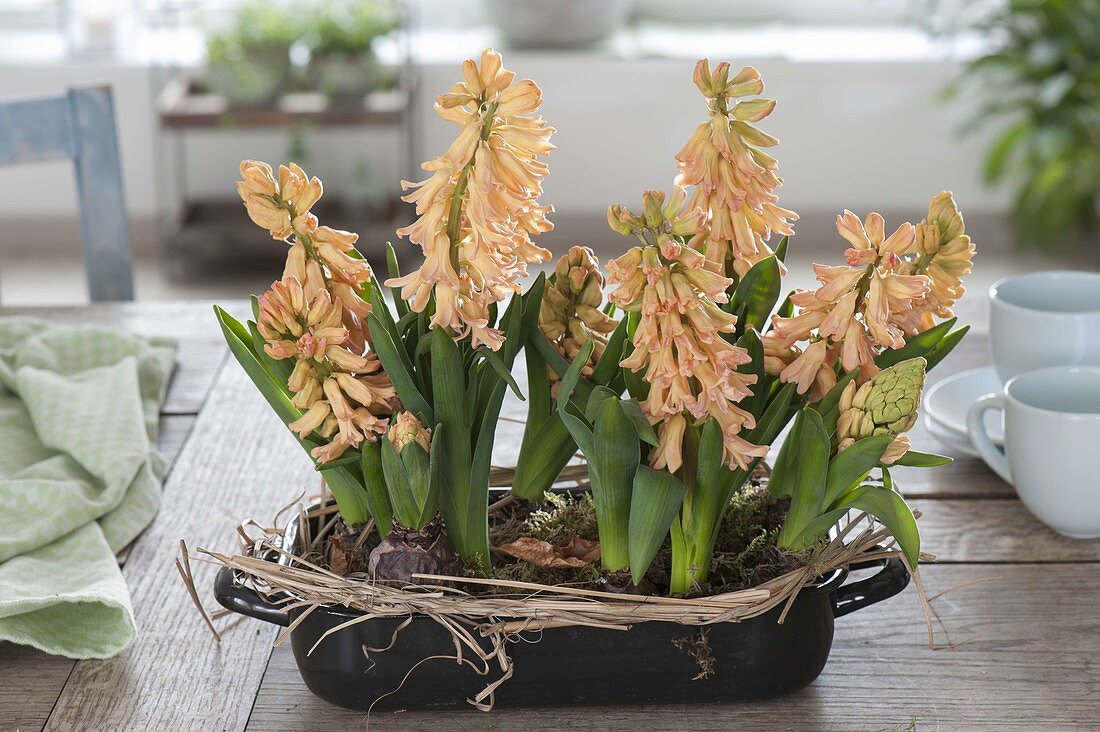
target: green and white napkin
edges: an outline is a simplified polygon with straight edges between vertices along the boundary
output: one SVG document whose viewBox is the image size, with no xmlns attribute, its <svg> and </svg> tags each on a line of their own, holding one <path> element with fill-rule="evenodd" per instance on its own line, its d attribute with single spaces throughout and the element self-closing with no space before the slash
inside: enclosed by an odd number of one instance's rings
<svg viewBox="0 0 1100 732">
<path fill-rule="evenodd" d="M 129 594 L 114 556 L 146 527 L 157 511 L 165 463 L 154 447 L 159 413 L 174 363 L 176 345 L 170 340 L 148 339 L 93 327 L 59 328 L 28 318 L 0 318 L 0 638 L 72 658 L 105 658 L 120 652 L 134 639 L 136 631 Z"/>
</svg>

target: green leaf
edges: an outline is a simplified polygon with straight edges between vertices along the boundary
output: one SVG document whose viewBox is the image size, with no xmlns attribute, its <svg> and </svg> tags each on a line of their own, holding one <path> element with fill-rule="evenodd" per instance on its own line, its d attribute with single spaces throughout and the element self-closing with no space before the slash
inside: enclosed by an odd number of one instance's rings
<svg viewBox="0 0 1100 732">
<path fill-rule="evenodd" d="M 522 393 L 518 384 L 504 363 L 496 353 L 486 347 L 483 350 L 483 354 L 486 361 L 496 373 L 498 377 L 504 381 L 512 390 L 515 395 L 522 401 L 527 400 Z"/>
<path fill-rule="evenodd" d="M 911 566 L 915 567 L 919 560 L 921 542 L 918 528 L 912 511 L 901 496 L 897 492 L 881 486 L 867 485 L 855 490 L 852 495 L 845 500 L 846 507 L 865 512 L 879 520 L 891 533 L 897 541 L 899 548 L 903 551 Z"/>
<path fill-rule="evenodd" d="M 413 486 L 414 477 L 410 476 L 395 448 L 388 438 L 382 438 L 380 442 L 380 449 L 382 470 L 394 516 L 401 525 L 413 528 L 420 516 L 422 507 L 416 499 L 416 492 Z M 423 474 L 416 477 L 427 479 L 427 468 L 425 464 Z"/>
<path fill-rule="evenodd" d="M 591 380 L 594 384 L 607 385 L 619 370 L 627 334 L 627 323 L 625 319 L 620 322 L 609 338 L 601 355 L 593 369 Z"/>
<path fill-rule="evenodd" d="M 937 454 L 922 452 L 910 449 L 894 464 L 903 466 L 923 468 L 944 466 L 953 462 L 953 458 Z"/>
<path fill-rule="evenodd" d="M 417 525 L 422 528 L 434 518 L 439 509 L 439 494 L 446 477 L 444 472 L 445 466 L 445 460 L 442 455 L 443 447 L 443 441 L 441 434 L 444 428 L 442 424 L 437 424 L 434 429 L 429 454 L 429 490 L 423 501 L 423 509 Z"/>
<path fill-rule="evenodd" d="M 778 260 L 785 263 L 785 259 L 787 254 L 789 241 L 789 236 L 785 235 L 784 234 L 775 250 L 775 255 Z"/>
<path fill-rule="evenodd" d="M 397 256 L 394 248 L 391 242 L 386 242 L 386 259 L 388 275 L 388 279 L 398 279 L 401 275 L 400 268 Z M 408 305 L 402 297 L 400 288 L 390 288 L 395 308 L 400 318 L 404 318 L 410 311 Z"/>
<path fill-rule="evenodd" d="M 787 546 L 787 542 L 798 536 L 808 523 L 822 512 L 829 463 L 830 445 L 829 437 L 817 412 L 807 407 L 798 414 L 775 463 L 769 483 L 769 489 L 776 498 L 789 495 L 791 499 L 789 511 L 780 532 L 778 543 L 781 547 Z"/>
<path fill-rule="evenodd" d="M 363 442 L 361 448 L 361 467 L 364 478 L 364 486 L 370 508 L 380 535 L 384 537 L 392 531 L 392 515 L 393 511 L 387 491 L 387 483 L 384 477 L 379 443 Z M 380 438 L 380 443 L 391 444 L 384 436 Z"/>
<path fill-rule="evenodd" d="M 893 435 L 885 434 L 871 436 L 855 442 L 832 458 L 829 464 L 824 496 L 822 506 L 826 508 L 831 507 L 832 503 L 849 491 L 853 486 L 863 481 L 873 468 L 877 466 L 882 456 L 893 439 Z"/>
<path fill-rule="evenodd" d="M 479 557 L 486 567 L 489 560 L 487 530 L 487 486 L 471 486 L 471 416 L 467 407 L 465 377 L 462 355 L 448 332 L 440 327 L 432 327 L 431 356 L 433 393 L 435 401 L 436 422 L 443 426 L 442 445 L 443 470 L 448 480 L 447 488 L 440 491 L 440 503 L 446 523 L 449 537 L 460 555 L 468 559 Z"/>
<path fill-rule="evenodd" d="M 760 417 L 766 407 L 768 394 L 768 380 L 764 370 L 764 352 L 762 343 L 756 330 L 750 328 L 737 340 L 737 345 L 747 351 L 750 360 L 737 368 L 738 373 L 753 374 L 757 375 L 757 381 L 752 387 L 752 396 L 744 400 L 740 405 L 752 414 L 756 418 Z"/>
<path fill-rule="evenodd" d="M 584 344 L 567 369 L 561 376 L 561 381 L 559 385 L 557 399 L 559 412 L 563 409 L 563 405 L 567 404 L 578 384 L 582 378 L 581 373 L 584 367 L 588 362 L 594 348 L 594 343 L 590 341 Z M 587 402 L 587 398 L 583 401 Z"/>
<path fill-rule="evenodd" d="M 601 407 L 609 399 L 616 399 L 619 397 L 614 392 L 606 387 L 598 386 L 593 389 L 584 410 L 585 418 L 590 422 L 594 423 Z"/>
<path fill-rule="evenodd" d="M 220 307 L 214 306 L 215 314 L 231 352 L 283 423 L 288 425 L 301 416 L 301 412 L 291 404 L 290 399 L 279 384 L 274 382 L 249 345 L 249 334 L 245 327 Z M 333 493 L 341 514 L 349 525 L 357 525 L 365 523 L 371 515 L 363 485 L 345 468 L 336 468 L 326 472 L 326 481 Z M 308 452 L 318 445 L 314 442 L 295 436 L 300 445 Z"/>
<path fill-rule="evenodd" d="M 970 325 L 966 325 L 944 336 L 930 351 L 925 354 L 926 364 L 926 373 L 940 363 L 958 344 L 970 329 Z"/>
<path fill-rule="evenodd" d="M 612 394 L 599 405 L 593 424 L 592 451 L 585 455 L 588 461 L 600 541 L 602 566 L 609 571 L 621 570 L 631 562 L 628 552 L 628 528 L 631 510 L 631 494 L 640 459 L 639 443 L 635 426 L 623 410 L 616 395 Z"/>
<path fill-rule="evenodd" d="M 645 415 L 640 405 L 635 401 L 633 399 L 620 401 L 620 405 L 626 414 L 634 424 L 637 431 L 638 438 L 644 442 L 652 446 L 659 446 L 659 441 L 656 432 Z"/>
<path fill-rule="evenodd" d="M 749 326 L 758 331 L 762 330 L 774 308 L 779 296 L 781 285 L 781 273 L 779 261 L 774 255 L 757 262 L 741 279 L 727 308 L 728 312 L 739 314 L 740 319 L 737 325 L 738 332 L 744 332 Z"/>
<path fill-rule="evenodd" d="M 686 495 L 687 487 L 680 479 L 664 470 L 659 471 L 640 464 L 633 480 L 633 496 L 631 501 L 629 521 L 629 562 L 633 584 L 640 584 L 669 531 L 670 527 Z"/>
<path fill-rule="evenodd" d="M 948 334 L 958 318 L 951 318 L 921 333 L 906 339 L 905 345 L 898 349 L 885 349 L 875 360 L 876 365 L 881 369 L 885 369 L 902 361 L 920 356 L 924 356 Z"/>
<path fill-rule="evenodd" d="M 624 382 L 631 397 L 640 402 L 645 401 L 648 396 L 650 387 L 649 383 L 645 381 L 643 372 L 634 371 L 627 368 L 622 368 L 621 372 L 624 378 Z M 624 355 L 628 358 L 633 351 L 635 346 L 627 342 L 624 347 Z"/>
<path fill-rule="evenodd" d="M 417 387 L 413 377 L 413 368 L 407 353 L 396 345 L 390 330 L 381 319 L 373 312 L 368 317 L 368 325 L 373 347 L 378 356 L 383 368 L 393 383 L 396 392 L 405 408 L 414 413 L 423 424 L 430 424 L 435 421 L 432 408 Z"/>
</svg>

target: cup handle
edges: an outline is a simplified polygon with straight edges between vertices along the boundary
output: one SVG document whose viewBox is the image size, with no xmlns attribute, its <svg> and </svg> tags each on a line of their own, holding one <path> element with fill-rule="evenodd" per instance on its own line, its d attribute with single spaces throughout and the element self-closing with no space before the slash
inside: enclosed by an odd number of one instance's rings
<svg viewBox="0 0 1100 732">
<path fill-rule="evenodd" d="M 985 427 L 985 413 L 990 410 L 1004 410 L 1004 397 L 1000 394 L 989 394 L 982 397 L 968 409 L 967 422 L 968 433 L 972 443 L 989 467 L 1008 483 L 1012 484 L 1011 474 L 1005 453 L 991 441 Z"/>
</svg>

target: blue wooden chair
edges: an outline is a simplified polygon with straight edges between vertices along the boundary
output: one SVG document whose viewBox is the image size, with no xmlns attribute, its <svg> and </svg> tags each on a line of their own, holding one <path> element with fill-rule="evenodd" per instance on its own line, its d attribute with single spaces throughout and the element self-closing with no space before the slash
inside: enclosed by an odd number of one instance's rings
<svg viewBox="0 0 1100 732">
<path fill-rule="evenodd" d="M 0 165 L 68 158 L 74 160 L 85 264 L 91 301 L 133 300 L 133 293 L 129 233 L 124 201 L 121 170 L 111 90 L 106 87 L 85 89 L 71 89 L 64 96 L 0 103 Z"/>
</svg>

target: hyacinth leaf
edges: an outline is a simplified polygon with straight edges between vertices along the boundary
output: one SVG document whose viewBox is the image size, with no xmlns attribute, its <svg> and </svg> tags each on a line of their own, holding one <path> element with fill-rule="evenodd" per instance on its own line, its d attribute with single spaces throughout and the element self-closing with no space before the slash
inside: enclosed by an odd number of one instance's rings
<svg viewBox="0 0 1100 732">
<path fill-rule="evenodd" d="M 796 393 L 796 384 L 790 383 L 783 386 L 770 401 L 763 415 L 757 419 L 757 426 L 748 434 L 747 439 L 754 444 L 772 444 L 776 438 L 790 420 L 792 403 Z"/>
<path fill-rule="evenodd" d="M 958 318 L 952 318 L 914 336 L 907 338 L 904 346 L 898 349 L 887 349 L 875 358 L 875 363 L 880 369 L 884 369 L 895 364 L 908 359 L 926 355 L 949 333 L 956 322 Z"/>
<path fill-rule="evenodd" d="M 301 412 L 294 406 L 279 384 L 275 383 L 249 346 L 247 329 L 220 307 L 214 306 L 215 313 L 231 352 L 283 423 L 288 425 L 301 416 Z M 332 491 L 341 514 L 349 525 L 364 524 L 371 516 L 364 487 L 347 468 L 337 468 L 326 472 L 326 481 Z M 299 443 L 308 452 L 319 445 L 311 440 L 298 438 Z"/>
<path fill-rule="evenodd" d="M 695 488 L 719 485 L 721 481 L 724 468 L 724 448 L 722 430 L 716 419 L 708 416 L 701 432 L 698 449 L 698 463 L 696 467 Z"/>
<path fill-rule="evenodd" d="M 628 535 L 631 506 L 631 492 L 640 460 L 639 442 L 635 426 L 622 409 L 617 396 L 611 393 L 598 404 L 593 425 L 592 451 L 586 454 L 592 481 L 592 495 L 596 510 L 603 567 L 609 571 L 624 569 L 630 562 Z"/>
<path fill-rule="evenodd" d="M 596 384 L 608 385 L 615 375 L 620 369 L 619 364 L 622 359 L 624 347 L 627 335 L 627 322 L 622 320 L 610 336 L 601 355 L 593 369 L 591 381 Z"/>
<path fill-rule="evenodd" d="M 445 463 L 442 456 L 443 446 L 441 435 L 444 426 L 438 423 L 433 431 L 429 454 L 429 475 L 428 492 L 423 501 L 421 514 L 418 521 L 419 528 L 425 526 L 433 519 L 439 511 L 439 496 L 441 487 L 446 479 L 444 468 Z"/>
<path fill-rule="evenodd" d="M 768 382 L 764 369 L 764 352 L 761 340 L 756 330 L 748 329 L 738 340 L 736 344 L 747 352 L 751 360 L 737 368 L 738 373 L 753 374 L 757 375 L 757 381 L 751 388 L 753 392 L 752 396 L 742 401 L 740 406 L 748 411 L 757 419 L 761 416 L 767 404 L 768 390 Z"/>
<path fill-rule="evenodd" d="M 865 485 L 856 489 L 842 499 L 843 504 L 834 508 L 852 509 L 865 512 L 875 518 L 889 530 L 911 566 L 915 567 L 919 560 L 921 542 L 915 516 L 902 497 L 895 491 L 882 486 Z"/>
<path fill-rule="evenodd" d="M 395 279 L 401 277 L 400 267 L 396 253 L 392 243 L 387 241 L 385 254 L 386 259 L 388 278 Z M 390 288 L 391 293 L 395 308 L 399 316 L 403 319 L 410 311 L 408 305 L 403 298 L 401 294 L 400 288 Z"/>
<path fill-rule="evenodd" d="M 926 372 L 929 371 L 937 365 L 954 349 L 967 333 L 971 326 L 966 325 L 954 331 L 945 336 L 923 356 L 926 358 Z"/>
<path fill-rule="evenodd" d="M 521 391 L 519 386 L 512 374 L 497 354 L 488 348 L 480 349 L 483 353 L 484 359 L 490 366 L 500 379 L 504 381 L 517 397 L 522 401 L 526 401 L 526 398 Z"/>
<path fill-rule="evenodd" d="M 506 391 L 506 385 L 502 382 L 497 382 L 491 391 L 487 407 L 481 418 L 479 429 L 474 435 L 475 446 L 470 469 L 470 485 L 479 490 L 485 495 L 485 512 L 488 507 L 488 486 L 492 452 L 495 439 L 495 428 L 499 418 L 499 413 Z"/>
<path fill-rule="evenodd" d="M 927 453 L 913 450 L 909 450 L 894 464 L 909 467 L 927 468 L 944 466 L 953 462 L 953 458 L 947 456 L 931 453 Z"/>
<path fill-rule="evenodd" d="M 598 386 L 593 389 L 584 410 L 585 419 L 594 424 L 599 413 L 600 409 L 608 399 L 617 399 L 619 396 L 606 387 Z"/>
<path fill-rule="evenodd" d="M 775 250 L 775 255 L 778 260 L 785 263 L 785 259 L 788 251 L 789 239 L 789 235 L 784 235 L 780 240 L 778 245 Z"/>
<path fill-rule="evenodd" d="M 426 454 L 422 455 L 424 465 L 417 467 L 413 467 L 414 460 L 404 461 L 388 438 L 382 438 L 381 442 L 381 461 L 383 474 L 394 516 L 402 526 L 419 529 L 416 524 L 422 512 L 422 506 L 418 500 L 417 491 L 414 485 L 419 480 L 422 486 L 428 479 L 428 459 Z M 409 445 L 406 450 L 420 449 Z"/>
<path fill-rule="evenodd" d="M 648 444 L 655 447 L 659 445 L 659 440 L 657 434 L 642 410 L 640 405 L 635 400 L 621 400 L 620 405 L 627 416 L 633 422 L 638 434 L 639 439 Z"/>
<path fill-rule="evenodd" d="M 459 554 L 468 559 L 478 558 L 487 568 L 489 559 L 487 520 L 488 487 L 470 485 L 472 459 L 470 413 L 467 408 L 465 376 L 462 356 L 451 336 L 446 330 L 435 326 L 432 330 L 431 362 L 436 421 L 444 427 L 441 444 L 444 474 L 448 476 L 448 487 L 440 493 L 440 502 L 449 535 Z"/>
<path fill-rule="evenodd" d="M 776 311 L 776 315 L 782 318 L 787 318 L 792 316 L 794 312 L 794 306 L 790 296 L 794 294 L 793 291 L 787 295 Z"/>
<path fill-rule="evenodd" d="M 830 437 L 835 436 L 837 423 L 839 416 L 839 402 L 845 387 L 857 377 L 859 373 L 858 369 L 839 378 L 837 383 L 814 408 L 822 415 L 823 423 Z"/>
<path fill-rule="evenodd" d="M 655 470 L 645 465 L 639 465 L 634 477 L 629 519 L 629 559 L 632 581 L 636 584 L 641 582 L 649 568 L 658 550 L 663 543 L 686 495 L 687 487 L 680 479 L 664 470 Z"/>
<path fill-rule="evenodd" d="M 397 346 L 391 332 L 380 318 L 373 312 L 368 317 L 368 327 L 374 349 L 386 374 L 390 377 L 398 396 L 405 407 L 412 412 L 424 423 L 430 423 L 434 421 L 432 408 L 417 387 L 413 377 L 412 365 L 407 353 Z"/>
<path fill-rule="evenodd" d="M 643 373 L 624 368 L 622 371 L 626 388 L 631 397 L 640 402 L 645 401 L 648 396 L 649 390 L 649 383 L 645 381 Z M 634 351 L 634 345 L 627 343 L 624 348 L 624 356 L 627 357 Z"/>
<path fill-rule="evenodd" d="M 582 370 L 589 360 L 594 349 L 594 342 L 590 341 L 583 345 L 573 361 L 561 376 L 558 393 L 558 408 L 559 412 L 563 410 L 563 405 L 568 403 L 582 378 Z M 586 403 L 591 394 L 591 390 L 587 395 L 581 395 Z"/>
<path fill-rule="evenodd" d="M 784 547 L 802 532 L 806 525 L 821 513 L 829 465 L 830 441 L 819 414 L 811 408 L 804 408 L 798 415 L 775 463 L 769 483 L 769 489 L 774 497 L 778 498 L 789 495 L 791 499 L 789 511 L 781 529 L 778 541 L 779 546 Z"/>
<path fill-rule="evenodd" d="M 875 468 L 893 439 L 893 435 L 884 434 L 871 436 L 857 441 L 838 453 L 829 463 L 823 505 L 827 506 L 864 480 L 871 470 Z"/>
<path fill-rule="evenodd" d="M 406 334 L 412 326 L 418 321 L 419 313 L 410 310 L 399 318 L 396 323 L 396 330 L 401 334 Z"/>
<path fill-rule="evenodd" d="M 744 333 L 750 326 L 758 331 L 763 328 L 775 307 L 780 292 L 782 275 L 778 259 L 773 255 L 758 262 L 742 277 L 725 309 L 730 313 L 737 316 L 737 333 Z"/>
<path fill-rule="evenodd" d="M 290 394 L 289 389 L 286 385 L 293 368 L 290 364 L 290 359 L 277 360 L 269 356 L 264 349 L 265 342 L 254 323 L 249 320 L 247 327 L 251 337 L 252 351 L 272 377 L 274 381 L 282 387 L 285 393 Z"/>
<path fill-rule="evenodd" d="M 544 293 L 546 282 L 546 275 L 543 271 L 536 279 L 527 292 L 519 298 L 519 303 L 522 308 L 521 319 L 521 331 L 514 340 L 506 344 L 510 356 L 509 367 L 513 363 L 515 357 L 527 339 L 526 335 L 538 330 L 537 326 L 539 313 Z"/>
<path fill-rule="evenodd" d="M 524 431 L 511 490 L 519 499 L 538 500 L 552 485 L 557 476 L 576 451 L 576 444 L 572 441 L 568 430 L 557 415 L 551 397 L 551 385 L 545 363 L 532 348 L 526 348 L 525 355 L 527 369 L 529 398 L 527 422 Z"/>
<path fill-rule="evenodd" d="M 392 487 L 385 477 L 382 464 L 381 443 L 390 444 L 387 439 L 383 438 L 378 442 L 372 443 L 364 442 L 361 449 L 360 462 L 369 505 L 380 535 L 385 536 L 392 530 L 393 509 L 391 505 L 391 497 L 387 493 L 387 486 L 392 494 Z"/>
</svg>

